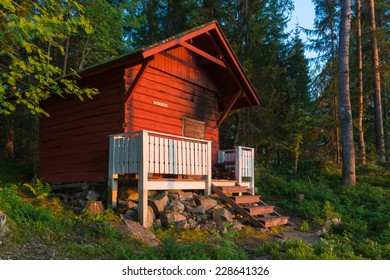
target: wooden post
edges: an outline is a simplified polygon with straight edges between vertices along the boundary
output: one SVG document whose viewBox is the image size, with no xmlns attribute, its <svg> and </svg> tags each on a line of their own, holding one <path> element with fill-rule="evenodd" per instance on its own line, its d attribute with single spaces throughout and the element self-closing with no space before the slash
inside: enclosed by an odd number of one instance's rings
<svg viewBox="0 0 390 280">
<path fill-rule="evenodd" d="M 205 193 L 207 195 L 211 195 L 211 191 L 212 175 L 212 151 L 211 142 L 210 140 L 207 144 L 207 179 Z"/>
<path fill-rule="evenodd" d="M 117 195 L 118 183 L 115 177 L 116 177 L 115 166 L 115 160 L 116 162 L 115 153 L 115 144 L 116 136 L 110 136 L 109 147 L 109 156 L 108 177 L 108 190 L 109 188 L 108 194 L 107 203 L 108 208 L 113 208 L 114 210 L 117 206 Z"/>
<path fill-rule="evenodd" d="M 139 196 L 138 215 L 139 223 L 145 227 L 147 222 L 147 216 L 148 210 L 147 212 L 148 202 L 148 179 L 149 165 L 148 167 L 149 161 L 149 137 L 148 132 L 143 130 L 139 135 L 141 144 L 139 147 L 140 151 L 139 152 L 139 173 L 138 190 Z"/>
<path fill-rule="evenodd" d="M 235 175 L 237 184 L 241 186 L 242 184 L 242 169 L 241 171 L 242 163 L 242 147 L 240 146 L 236 146 L 235 149 Z"/>
<path fill-rule="evenodd" d="M 255 195 L 255 176 L 254 159 L 254 148 L 249 149 L 251 150 L 250 167 L 251 172 L 250 193 L 253 195 Z"/>
</svg>

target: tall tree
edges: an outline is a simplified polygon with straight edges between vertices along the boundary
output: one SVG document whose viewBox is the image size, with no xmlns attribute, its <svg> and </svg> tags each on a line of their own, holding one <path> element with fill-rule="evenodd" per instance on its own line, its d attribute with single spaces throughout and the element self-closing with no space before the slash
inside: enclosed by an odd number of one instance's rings
<svg viewBox="0 0 390 280">
<path fill-rule="evenodd" d="M 304 45 L 300 35 L 299 27 L 297 25 L 296 27 L 289 51 L 287 55 L 286 66 L 287 70 L 285 74 L 286 76 L 286 91 L 288 95 L 288 99 L 287 101 L 289 105 L 286 112 L 286 118 L 283 123 L 282 126 L 287 137 L 285 137 L 285 146 L 293 153 L 294 163 L 294 170 L 296 174 L 298 171 L 298 163 L 302 149 L 310 140 L 310 133 L 313 123 L 313 118 L 311 112 L 312 102 L 311 104 L 309 89 L 310 82 L 308 61 L 305 57 L 304 50 Z"/>
<path fill-rule="evenodd" d="M 339 95 L 339 106 L 341 130 L 342 156 L 342 177 L 344 185 L 356 185 L 355 154 L 353 136 L 352 111 L 351 108 L 349 84 L 349 47 L 351 23 L 351 0 L 341 0 L 341 14 L 339 38 L 339 46 L 338 65 L 339 81 L 338 85 Z"/>
<path fill-rule="evenodd" d="M 333 154 L 334 163 L 341 164 L 340 133 L 337 91 L 337 69 L 338 31 L 340 9 L 339 8 L 339 0 L 312 0 L 315 7 L 314 30 L 305 30 L 309 38 L 309 49 L 317 52 L 317 65 L 316 69 L 319 69 L 313 83 L 313 92 L 318 96 L 317 100 L 318 106 L 321 111 L 322 131 L 322 140 L 325 144 L 323 149 L 323 153 L 329 153 Z"/>
<path fill-rule="evenodd" d="M 373 77 L 374 99 L 375 120 L 376 142 L 376 147 L 379 152 L 379 158 L 380 162 L 386 162 L 385 151 L 385 142 L 384 135 L 383 116 L 382 110 L 381 91 L 380 74 L 379 63 L 379 59 L 377 39 L 376 33 L 375 10 L 375 5 L 374 0 L 369 0 L 369 13 L 370 25 L 371 53 L 372 69 Z"/>
<path fill-rule="evenodd" d="M 361 16 L 361 4 L 360 0 L 356 0 L 356 24 L 357 28 L 356 32 L 357 48 L 357 58 L 358 78 L 357 76 L 358 84 L 359 107 L 358 110 L 358 138 L 359 158 L 362 165 L 366 165 L 366 150 L 364 136 L 363 122 L 364 104 L 363 76 L 363 66 L 362 43 L 362 39 Z"/>
</svg>

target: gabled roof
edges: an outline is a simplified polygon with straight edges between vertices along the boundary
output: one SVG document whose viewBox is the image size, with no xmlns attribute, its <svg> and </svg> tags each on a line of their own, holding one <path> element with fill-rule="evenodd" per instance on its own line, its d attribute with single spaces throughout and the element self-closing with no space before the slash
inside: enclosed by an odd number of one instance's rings
<svg viewBox="0 0 390 280">
<path fill-rule="evenodd" d="M 152 59 L 155 54 L 180 46 L 181 46 L 198 55 L 203 59 L 201 64 L 205 70 L 212 78 L 215 82 L 221 94 L 219 97 L 219 106 L 220 110 L 227 114 L 232 109 L 261 105 L 261 102 L 253 86 L 244 72 L 237 58 L 217 22 L 213 22 L 200 26 L 168 38 L 164 40 L 146 47 L 137 50 L 104 63 L 81 70 L 78 74 L 82 77 L 89 77 L 109 70 L 128 67 Z"/>
</svg>

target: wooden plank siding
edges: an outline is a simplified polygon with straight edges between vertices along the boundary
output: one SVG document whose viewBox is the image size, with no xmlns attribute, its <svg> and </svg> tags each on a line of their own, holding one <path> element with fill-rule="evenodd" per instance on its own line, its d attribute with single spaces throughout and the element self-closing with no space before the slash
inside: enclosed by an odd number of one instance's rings
<svg viewBox="0 0 390 280">
<path fill-rule="evenodd" d="M 217 162 L 218 150 L 218 128 L 216 124 L 218 117 L 217 92 L 217 88 L 204 71 L 198 66 L 198 62 L 196 57 L 183 47 L 179 47 L 157 54 L 133 93 L 131 95 L 125 108 L 125 118 L 124 122 L 125 132 L 141 130 L 148 130 L 181 136 L 183 135 L 183 118 L 189 118 L 200 121 L 205 122 L 205 139 L 212 141 L 213 157 L 213 162 Z M 131 83 L 138 73 L 140 65 L 126 70 L 126 88 L 130 87 Z"/>
<path fill-rule="evenodd" d="M 115 71 L 111 73 L 106 73 L 83 81 L 82 85 L 98 88 L 100 93 L 93 100 L 87 99 L 82 102 L 76 97 L 60 98 L 52 98 L 44 102 L 44 109 L 50 114 L 50 118 L 42 117 L 40 121 L 40 158 L 39 175 L 43 180 L 55 183 L 86 181 L 107 181 L 108 145 L 108 134 L 123 132 L 122 126 L 123 122 L 120 110 L 124 95 L 123 71 Z"/>
</svg>

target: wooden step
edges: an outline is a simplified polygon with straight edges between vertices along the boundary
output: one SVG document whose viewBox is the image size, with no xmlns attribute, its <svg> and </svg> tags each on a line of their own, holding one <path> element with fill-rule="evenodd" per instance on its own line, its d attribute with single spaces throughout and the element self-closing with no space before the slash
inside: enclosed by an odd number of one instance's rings
<svg viewBox="0 0 390 280">
<path fill-rule="evenodd" d="M 244 196 L 232 196 L 231 199 L 235 201 L 238 204 L 252 203 L 256 203 L 260 201 L 260 196 L 257 196 L 248 195 Z"/>
<path fill-rule="evenodd" d="M 215 186 L 219 187 L 236 186 L 236 181 L 234 180 L 225 180 L 219 179 L 221 180 L 212 180 L 212 184 Z"/>
<path fill-rule="evenodd" d="M 264 206 L 250 206 L 244 207 L 245 210 L 252 215 L 261 215 L 270 214 L 274 212 L 274 206 L 266 205 L 262 205 Z"/>
<path fill-rule="evenodd" d="M 228 193 L 232 194 L 237 193 L 246 193 L 248 191 L 247 187 L 237 186 L 219 186 L 223 193 Z"/>
<path fill-rule="evenodd" d="M 264 227 L 269 227 L 281 225 L 284 225 L 288 223 L 288 217 L 284 216 L 272 216 L 268 217 L 262 217 L 257 220 L 264 224 Z"/>
</svg>

